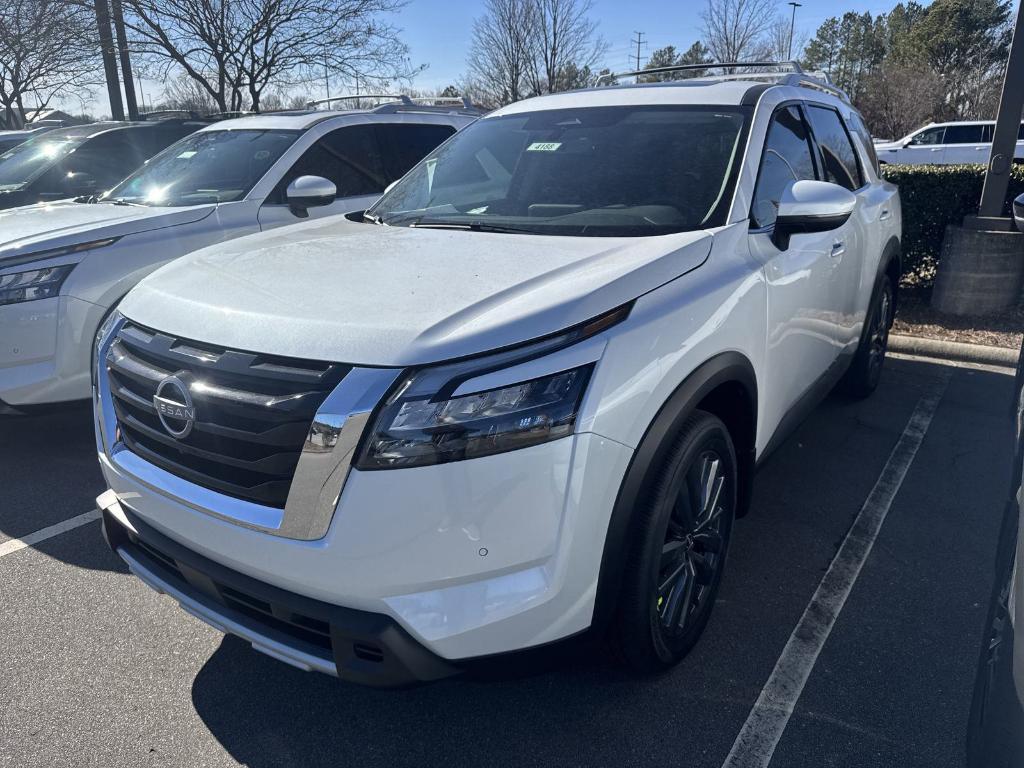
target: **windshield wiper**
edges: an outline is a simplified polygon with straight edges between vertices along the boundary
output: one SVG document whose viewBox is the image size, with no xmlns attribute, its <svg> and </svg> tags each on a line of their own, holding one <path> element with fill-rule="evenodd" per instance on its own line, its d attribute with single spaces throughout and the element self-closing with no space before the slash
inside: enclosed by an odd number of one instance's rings
<svg viewBox="0 0 1024 768">
<path fill-rule="evenodd" d="M 544 234 L 534 229 L 523 228 L 477 221 L 464 222 L 443 220 L 418 220 L 411 222 L 408 226 L 416 228 L 432 228 L 483 232 L 529 234 Z"/>
<path fill-rule="evenodd" d="M 125 206 L 129 206 L 146 207 L 144 204 L 136 202 L 131 201 L 126 198 L 112 198 L 108 199 L 105 199 L 101 202 L 107 202 L 116 205 Z"/>
<path fill-rule="evenodd" d="M 374 214 L 369 213 L 365 211 L 362 214 L 363 220 L 372 223 L 376 225 L 384 225 L 380 217 Z"/>
</svg>

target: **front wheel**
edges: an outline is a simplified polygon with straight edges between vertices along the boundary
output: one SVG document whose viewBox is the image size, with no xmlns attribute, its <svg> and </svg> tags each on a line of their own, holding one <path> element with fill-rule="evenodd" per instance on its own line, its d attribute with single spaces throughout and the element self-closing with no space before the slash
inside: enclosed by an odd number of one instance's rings
<svg viewBox="0 0 1024 768">
<path fill-rule="evenodd" d="M 853 360 L 841 383 L 842 390 L 852 397 L 865 398 L 872 394 L 878 385 L 887 351 L 889 334 L 894 314 L 894 290 L 892 282 L 888 276 L 884 276 L 876 292 L 871 306 L 867 314 L 867 329 Z"/>
<path fill-rule="evenodd" d="M 697 641 L 708 621 L 724 568 L 736 505 L 737 465 L 733 444 L 725 424 L 711 413 L 697 411 L 688 418 L 634 519 L 627 570 L 613 633 L 626 663 L 638 672 L 655 672 L 669 668 L 681 660 Z"/>
</svg>

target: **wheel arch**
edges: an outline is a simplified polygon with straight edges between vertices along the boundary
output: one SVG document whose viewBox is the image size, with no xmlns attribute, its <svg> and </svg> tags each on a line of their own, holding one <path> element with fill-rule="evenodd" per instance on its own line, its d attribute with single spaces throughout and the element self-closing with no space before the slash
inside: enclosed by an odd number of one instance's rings
<svg viewBox="0 0 1024 768">
<path fill-rule="evenodd" d="M 741 476 L 738 485 L 737 516 L 744 515 L 749 506 L 754 472 L 757 416 L 757 381 L 753 366 L 747 357 L 731 350 L 708 359 L 686 377 L 662 405 L 646 430 L 631 458 L 614 504 L 606 535 L 599 573 L 592 626 L 604 628 L 613 616 L 621 585 L 624 566 L 631 546 L 630 527 L 633 511 L 642 500 L 671 447 L 674 438 L 691 412 L 699 409 L 711 412 L 726 424 L 735 445 Z"/>
</svg>

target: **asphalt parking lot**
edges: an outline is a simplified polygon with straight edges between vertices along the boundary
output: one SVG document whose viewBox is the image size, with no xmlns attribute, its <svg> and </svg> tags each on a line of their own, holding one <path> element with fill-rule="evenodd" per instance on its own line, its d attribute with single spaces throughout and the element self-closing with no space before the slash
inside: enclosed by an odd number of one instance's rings
<svg viewBox="0 0 1024 768">
<path fill-rule="evenodd" d="M 923 398 L 942 395 L 870 552 L 817 660 L 773 756 L 771 766 L 959 766 L 1002 506 L 1009 482 L 1012 374 L 904 358 L 889 360 L 879 391 L 864 403 L 829 397 L 766 464 L 757 478 L 753 513 L 738 523 L 718 606 L 698 647 L 676 670 L 658 679 L 632 679 L 581 642 L 471 676 L 404 691 L 368 690 L 291 669 L 207 628 L 132 577 L 104 544 L 95 520 L 16 550 L 14 540 L 88 512 L 104 487 L 96 464 L 90 418 L 85 410 L 0 421 L 0 766 L 283 765 L 425 766 L 644 765 L 722 766 L 797 624 Z"/>
</svg>

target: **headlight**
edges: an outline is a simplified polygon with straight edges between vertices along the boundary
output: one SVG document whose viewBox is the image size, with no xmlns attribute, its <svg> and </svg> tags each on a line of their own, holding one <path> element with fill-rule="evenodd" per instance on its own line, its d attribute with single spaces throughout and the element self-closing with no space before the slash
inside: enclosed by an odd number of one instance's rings
<svg viewBox="0 0 1024 768">
<path fill-rule="evenodd" d="M 48 267 L 12 274 L 0 275 L 0 305 L 12 304 L 57 296 L 64 281 L 76 265 L 64 265 L 62 266 Z"/>
<path fill-rule="evenodd" d="M 354 466 L 361 471 L 425 466 L 485 456 L 531 446 L 568 436 L 574 431 L 579 409 L 594 367 L 593 358 L 566 360 L 563 370 L 531 379 L 499 386 L 472 392 L 455 394 L 465 382 L 499 372 L 558 352 L 596 335 L 626 318 L 633 305 L 629 303 L 563 332 L 527 344 L 480 356 L 413 370 L 406 375 L 373 416 Z"/>
<path fill-rule="evenodd" d="M 17 248 L 11 249 L 0 249 L 0 269 L 38 261 L 100 248 L 117 242 L 121 237 L 112 237 L 72 245 L 20 254 Z"/>
<path fill-rule="evenodd" d="M 437 391 L 429 383 L 431 375 L 413 374 L 404 381 L 382 409 L 356 466 L 360 469 L 377 469 L 422 466 L 485 456 L 530 446 L 567 436 L 573 432 L 579 407 L 593 368 L 593 363 L 581 367 L 496 389 L 437 400 L 433 398 Z"/>
</svg>

